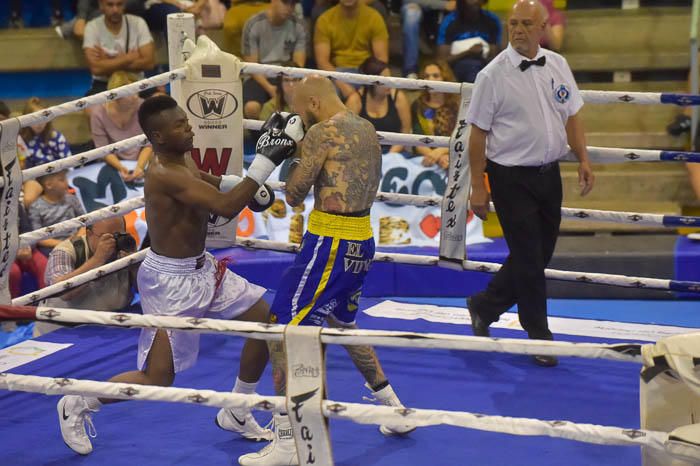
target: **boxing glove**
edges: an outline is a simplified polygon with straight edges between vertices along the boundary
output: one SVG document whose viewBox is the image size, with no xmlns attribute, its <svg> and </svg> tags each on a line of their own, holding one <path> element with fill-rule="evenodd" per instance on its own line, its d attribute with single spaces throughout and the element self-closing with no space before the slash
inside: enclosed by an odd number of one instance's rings
<svg viewBox="0 0 700 466">
<path fill-rule="evenodd" d="M 293 156 L 296 152 L 298 143 L 304 138 L 304 128 L 302 120 L 298 114 L 283 112 L 275 112 L 267 119 L 262 128 L 264 132 L 258 139 L 256 146 L 256 156 L 248 169 L 247 176 L 254 180 L 257 184 L 262 186 L 274 169 L 286 159 Z"/>
<path fill-rule="evenodd" d="M 258 190 L 251 201 L 248 206 L 252 211 L 257 212 L 263 212 L 271 206 L 275 200 L 275 195 L 271 188 L 268 185 L 264 184 Z"/>
<path fill-rule="evenodd" d="M 248 203 L 248 207 L 255 212 L 262 212 L 271 206 L 275 199 L 274 193 L 270 187 L 264 184 L 258 188 L 258 190 L 251 201 Z M 227 192 L 233 189 L 236 185 L 242 181 L 242 178 L 236 175 L 222 175 L 219 190 L 222 192 Z"/>
</svg>

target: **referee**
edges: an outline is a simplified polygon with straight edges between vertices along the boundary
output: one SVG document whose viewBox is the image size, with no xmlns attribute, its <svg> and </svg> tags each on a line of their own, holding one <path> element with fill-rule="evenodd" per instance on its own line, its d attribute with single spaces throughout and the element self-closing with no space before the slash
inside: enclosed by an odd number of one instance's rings
<svg viewBox="0 0 700 466">
<path fill-rule="evenodd" d="M 518 0 L 513 7 L 508 23 L 509 46 L 477 75 L 467 118 L 471 126 L 469 149 L 472 179 L 471 208 L 478 217 L 486 219 L 490 197 L 484 179 L 484 172 L 488 173 L 491 193 L 510 253 L 502 267 L 485 290 L 467 299 L 474 336 L 489 336 L 489 325 L 498 320 L 500 315 L 517 303 L 520 322 L 531 339 L 552 340 L 552 334 L 548 328 L 545 271 L 554 251 L 561 221 L 562 187 L 558 160 L 567 153 L 567 141 L 579 161 L 578 173 L 581 195 L 586 196 L 593 187 L 594 179 L 587 152 L 583 127 L 579 113 L 583 103 L 570 68 L 563 56 L 538 46 L 547 22 L 547 12 L 537 0 Z M 553 356 L 534 356 L 535 364 L 554 367 L 558 362 Z"/>
</svg>

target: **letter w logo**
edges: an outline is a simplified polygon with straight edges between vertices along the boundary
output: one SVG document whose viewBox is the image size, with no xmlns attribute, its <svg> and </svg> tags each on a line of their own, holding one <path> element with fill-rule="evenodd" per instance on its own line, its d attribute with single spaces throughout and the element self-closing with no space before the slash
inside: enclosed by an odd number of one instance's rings
<svg viewBox="0 0 700 466">
<path fill-rule="evenodd" d="M 203 159 L 199 148 L 193 148 L 191 151 L 191 155 L 195 163 L 200 170 L 210 173 L 216 176 L 220 176 L 226 173 L 232 150 L 231 148 L 223 148 L 220 159 L 215 148 L 205 148 L 204 155 Z"/>
<path fill-rule="evenodd" d="M 212 98 L 207 97 L 199 95 L 200 104 L 202 109 L 202 113 L 205 118 L 213 114 L 219 117 L 223 117 L 224 108 L 226 100 L 226 95 L 221 96 Z"/>
</svg>

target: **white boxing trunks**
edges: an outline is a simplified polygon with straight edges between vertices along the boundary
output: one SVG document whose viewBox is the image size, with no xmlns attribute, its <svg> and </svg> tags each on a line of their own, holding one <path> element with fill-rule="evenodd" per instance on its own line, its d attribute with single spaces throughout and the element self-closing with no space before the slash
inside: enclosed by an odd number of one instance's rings
<svg viewBox="0 0 700 466">
<path fill-rule="evenodd" d="M 266 290 L 231 272 L 224 263 L 220 263 L 210 254 L 206 252 L 197 257 L 181 258 L 172 258 L 161 256 L 149 250 L 139 269 L 137 280 L 143 314 L 203 318 L 232 319 L 248 310 L 262 297 Z M 174 368 L 176 373 L 193 366 L 197 359 L 199 348 L 199 333 L 167 330 L 172 351 Z M 138 369 L 143 370 L 156 333 L 156 329 L 142 329 L 139 341 L 138 356 Z"/>
</svg>

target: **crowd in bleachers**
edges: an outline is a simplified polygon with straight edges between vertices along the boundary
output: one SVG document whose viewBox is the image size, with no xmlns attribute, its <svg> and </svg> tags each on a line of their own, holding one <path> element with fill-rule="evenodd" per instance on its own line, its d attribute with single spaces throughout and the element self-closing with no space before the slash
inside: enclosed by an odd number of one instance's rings
<svg viewBox="0 0 700 466">
<path fill-rule="evenodd" d="M 53 27 L 62 40 L 81 41 L 86 64 L 92 76 L 92 84 L 84 93 L 88 95 L 134 82 L 147 74 L 157 72 L 154 37 L 165 39 L 168 14 L 181 11 L 195 14 L 200 31 L 222 29 L 222 49 L 240 56 L 244 61 L 390 76 L 394 74 L 431 80 L 473 82 L 478 72 L 504 48 L 505 41 L 501 19 L 486 9 L 487 0 L 302 0 L 300 4 L 295 0 L 87 0 L 70 1 L 52 0 L 41 25 Z M 337 81 L 338 91 L 350 109 L 372 122 L 379 131 L 449 136 L 455 125 L 459 105 L 458 96 L 429 91 L 409 93 L 378 86 L 357 87 Z M 25 183 L 22 203 L 28 214 L 23 226 L 33 229 L 73 217 L 79 213 L 78 206 L 66 192 L 65 174 Z M 92 139 L 95 146 L 102 146 L 142 133 L 135 114 L 145 95 L 120 99 L 89 110 Z M 244 117 L 263 120 L 275 110 L 288 111 L 296 80 L 288 77 L 272 78 L 254 74 L 247 78 L 243 86 Z M 70 142 L 49 123 L 23 129 L 21 135 L 21 166 L 28 168 L 71 155 Z M 127 181 L 142 178 L 152 151 L 147 147 L 105 157 L 105 161 Z M 56 242 L 47 240 L 34 248 L 24 248 L 18 256 L 16 271 L 31 271 L 42 285 L 47 255 Z M 552 0 L 541 0 L 550 14 L 542 46 L 557 50 L 562 48 L 566 21 L 562 12 L 555 9 Z M 447 167 L 449 156 L 447 148 L 384 146 L 383 151 L 421 157 L 425 166 Z M 10 0 L 9 27 L 20 28 L 30 26 L 24 19 L 33 2 Z M 388 22 L 400 18 L 401 61 L 391 61 Z M 44 108 L 38 98 L 28 99 L 23 112 L 28 113 Z M 678 133 L 689 129 L 688 119 L 680 118 L 669 130 Z M 137 160 L 136 169 L 128 170 L 121 160 Z M 6 118 L 10 112 L 3 103 L 0 112 Z M 20 292 L 15 282 L 12 294 Z"/>
</svg>

